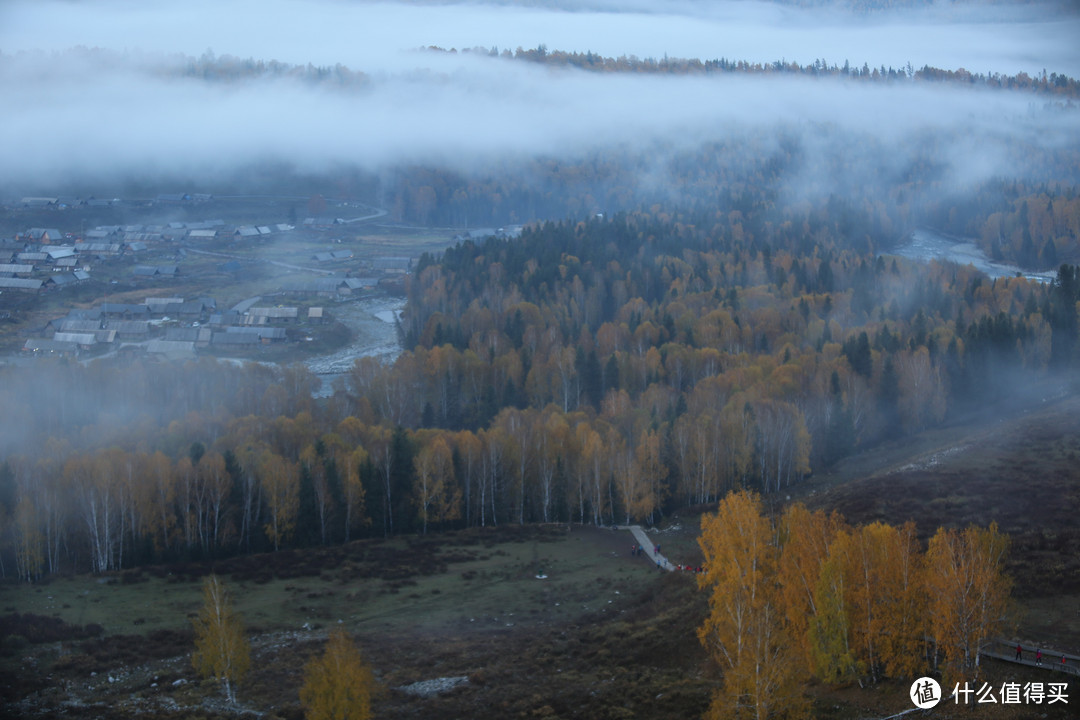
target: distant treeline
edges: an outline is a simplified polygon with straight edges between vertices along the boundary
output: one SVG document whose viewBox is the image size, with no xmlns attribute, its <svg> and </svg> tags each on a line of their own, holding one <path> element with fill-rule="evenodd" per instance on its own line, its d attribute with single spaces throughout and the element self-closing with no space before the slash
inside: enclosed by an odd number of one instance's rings
<svg viewBox="0 0 1080 720">
<path fill-rule="evenodd" d="M 1080 82 L 1064 74 L 1044 72 L 1034 78 L 1023 72 L 1014 75 L 974 73 L 962 68 L 951 70 L 926 65 L 917 69 L 910 65 L 900 68 L 881 66 L 872 68 L 866 63 L 858 67 L 845 60 L 840 66 L 821 58 L 803 66 L 794 61 L 778 60 L 764 63 L 722 58 L 709 60 L 664 57 L 660 59 L 624 55 L 616 58 L 606 57 L 590 52 L 583 53 L 549 50 L 542 44 L 532 49 L 518 48 L 514 51 L 482 48 L 464 49 L 464 53 L 476 53 L 508 59 L 521 60 L 557 67 L 571 67 L 594 72 L 688 75 L 746 74 L 751 75 L 787 75 L 846 78 L 869 81 L 888 81 L 945 82 L 998 89 L 1029 90 L 1069 98 L 1080 98 Z M 433 46 L 429 50 L 439 52 L 456 52 Z"/>
<path fill-rule="evenodd" d="M 555 67 L 570 67 L 593 72 L 686 75 L 711 75 L 734 74 L 847 78 L 860 81 L 944 83 L 1010 90 L 1024 90 L 1071 99 L 1080 98 L 1080 82 L 1064 73 L 1042 71 L 1034 77 L 1022 72 L 1015 75 L 973 72 L 963 68 L 947 69 L 924 65 L 917 69 L 909 63 L 905 67 L 853 65 L 846 60 L 838 65 L 823 58 L 804 65 L 781 59 L 766 63 L 724 58 L 705 59 L 689 58 L 640 58 L 634 55 L 607 57 L 591 52 L 571 52 L 549 48 L 542 44 L 530 49 L 462 48 L 461 53 L 524 61 Z M 361 70 L 353 69 L 339 63 L 332 66 L 300 65 L 272 60 L 260 60 L 208 52 L 196 58 L 184 55 L 174 56 L 159 65 L 158 72 L 208 80 L 228 82 L 266 78 L 282 78 L 317 84 L 330 84 L 344 88 L 362 88 L 370 82 L 370 76 Z M 110 51 L 81 48 L 71 53 L 108 62 L 114 58 Z M 428 46 L 422 50 L 440 53 L 458 53 L 456 49 Z"/>
</svg>

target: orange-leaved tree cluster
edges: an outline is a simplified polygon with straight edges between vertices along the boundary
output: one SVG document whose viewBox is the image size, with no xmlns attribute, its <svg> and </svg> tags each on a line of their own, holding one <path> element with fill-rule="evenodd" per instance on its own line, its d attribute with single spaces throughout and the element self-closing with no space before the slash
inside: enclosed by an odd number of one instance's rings
<svg viewBox="0 0 1080 720">
<path fill-rule="evenodd" d="M 904 678 L 935 670 L 943 654 L 945 680 L 976 676 L 980 649 L 1007 626 L 1011 583 L 1002 570 L 1009 539 L 996 528 L 939 529 L 923 551 L 911 521 L 899 527 L 879 522 L 852 527 L 835 513 L 811 512 L 799 503 L 789 505 L 779 519 L 766 516 L 759 496 L 743 490 L 726 496 L 716 514 L 703 517 L 700 541 L 706 568 L 698 584 L 709 592 L 710 613 L 697 634 L 723 669 L 724 679 L 715 696 L 710 717 L 767 717 L 804 717 L 808 711 L 801 684 L 811 676 L 830 683 L 874 683 L 885 678 Z"/>
</svg>

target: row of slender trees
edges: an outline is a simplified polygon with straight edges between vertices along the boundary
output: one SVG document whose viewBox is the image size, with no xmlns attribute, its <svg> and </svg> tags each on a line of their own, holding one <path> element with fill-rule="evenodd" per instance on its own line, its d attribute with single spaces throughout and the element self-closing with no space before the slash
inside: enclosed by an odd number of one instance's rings
<svg viewBox="0 0 1080 720">
<path fill-rule="evenodd" d="M 709 615 L 697 634 L 723 670 L 723 683 L 715 695 L 709 717 L 806 717 L 808 706 L 802 684 L 812 676 L 829 683 L 875 683 L 884 678 L 913 678 L 937 669 L 942 656 L 945 680 L 978 677 L 979 651 L 1010 623 L 1010 581 L 1003 569 L 1009 542 L 995 527 L 940 528 L 923 549 L 911 522 L 899 527 L 878 523 L 853 527 L 835 514 L 809 511 L 799 503 L 788 505 L 781 517 L 771 518 L 763 512 L 760 496 L 741 491 L 723 498 L 715 515 L 704 515 L 699 543 L 706 559 L 699 585 L 709 593 Z"/>
</svg>

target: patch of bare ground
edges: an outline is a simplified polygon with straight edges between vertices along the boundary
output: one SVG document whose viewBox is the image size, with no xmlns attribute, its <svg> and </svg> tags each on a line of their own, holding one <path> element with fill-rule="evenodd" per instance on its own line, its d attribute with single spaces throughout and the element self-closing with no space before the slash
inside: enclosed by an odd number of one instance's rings
<svg viewBox="0 0 1080 720">
<path fill-rule="evenodd" d="M 1014 580 L 1019 614 L 1017 637 L 1035 644 L 1043 643 L 1060 651 L 1080 653 L 1080 487 L 1080 396 L 1070 394 L 1014 414 L 914 437 L 906 442 L 907 456 L 895 447 L 890 462 L 879 469 L 838 483 L 809 483 L 800 495 L 812 508 L 836 509 L 853 523 L 880 521 L 899 523 L 914 520 L 924 541 L 940 526 L 962 527 L 972 523 L 983 526 L 994 522 L 1013 539 L 1007 570 Z M 862 458 L 855 458 L 854 465 L 861 468 Z"/>
<path fill-rule="evenodd" d="M 530 526 L 479 530 L 438 536 L 362 541 L 342 547 L 155 568 L 112 582 L 72 579 L 38 593 L 4 588 L 2 602 L 62 601 L 61 592 L 102 598 L 99 607 L 165 591 L 177 608 L 173 626 L 132 634 L 86 635 L 97 631 L 45 616 L 27 623 L 41 632 L 3 645 L 2 668 L 5 717 L 211 718 L 235 716 L 238 710 L 269 718 L 302 718 L 298 697 L 305 661 L 321 650 L 329 627 L 342 626 L 355 637 L 385 690 L 375 701 L 376 717 L 679 718 L 700 716 L 707 705 L 711 685 L 703 651 L 693 632 L 705 615 L 704 601 L 690 574 L 662 573 L 628 552 L 633 538 L 625 531 L 561 526 Z M 251 616 L 264 607 L 259 625 L 248 625 L 253 647 L 252 673 L 239 688 L 239 708 L 226 707 L 216 684 L 199 680 L 190 663 L 192 640 L 188 615 L 203 575 L 213 569 L 237 590 L 237 604 Z M 404 690 L 418 682 L 435 689 L 424 694 Z"/>
</svg>

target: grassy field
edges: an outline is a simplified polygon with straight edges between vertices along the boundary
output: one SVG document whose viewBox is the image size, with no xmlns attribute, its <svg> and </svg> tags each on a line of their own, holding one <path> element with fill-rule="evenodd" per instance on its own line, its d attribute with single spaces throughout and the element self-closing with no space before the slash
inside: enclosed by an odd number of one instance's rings
<svg viewBox="0 0 1080 720">
<path fill-rule="evenodd" d="M 99 706 L 121 715 L 176 704 L 190 709 L 218 699 L 214 686 L 200 686 L 187 658 L 191 648 L 190 620 L 199 608 L 202 577 L 216 571 L 236 596 L 236 605 L 254 639 L 256 668 L 240 693 L 245 706 L 285 717 L 297 717 L 301 667 L 331 627 L 344 627 L 357 638 L 388 689 L 443 676 L 468 676 L 469 686 L 446 697 L 420 699 L 391 689 L 379 701 L 381 717 L 406 717 L 423 707 L 425 717 L 463 717 L 463 704 L 498 702 L 509 708 L 540 710 L 546 717 L 630 717 L 635 707 L 667 692 L 668 718 L 701 713 L 708 687 L 701 673 L 703 657 L 693 632 L 703 610 L 691 577 L 663 574 L 642 558 L 630 558 L 631 535 L 626 531 L 548 526 L 478 530 L 424 538 L 359 541 L 344 547 L 241 558 L 214 564 L 185 564 L 98 577 L 61 578 L 42 586 L 2 586 L 5 700 L 32 696 L 20 709 Z M 633 693 L 620 685 L 629 677 L 647 680 Z M 540 683 L 536 672 L 555 673 Z M 606 684 L 605 701 L 594 700 Z"/>
<path fill-rule="evenodd" d="M 130 717 L 141 713 L 177 718 L 228 717 L 218 688 L 199 681 L 190 664 L 191 616 L 199 608 L 202 577 L 215 571 L 233 592 L 253 642 L 255 663 L 239 694 L 242 705 L 267 717 L 301 718 L 298 694 L 304 661 L 319 650 L 329 628 L 342 626 L 355 636 L 385 689 L 376 702 L 377 718 L 688 718 L 702 715 L 717 677 L 694 633 L 706 614 L 704 598 L 688 573 L 660 573 L 643 558 L 630 558 L 631 535 L 627 531 L 561 525 L 488 528 L 422 537 L 362 540 L 346 546 L 150 568 L 98 577 L 59 578 L 42 585 L 0 584 L 0 698 L 7 716 Z M 1080 554 L 1075 519 L 1080 501 L 1080 396 L 1052 394 L 1005 420 L 980 418 L 878 448 L 810 480 L 795 496 L 813 506 L 840 510 L 852 522 L 916 520 L 924 537 L 941 524 L 997 523 L 1014 537 L 1011 566 L 1020 613 L 1015 637 L 1052 652 L 1080 650 Z M 815 717 L 842 720 L 882 717 L 910 708 L 906 683 L 887 683 L 873 688 L 810 686 Z M 700 517 L 687 511 L 667 518 L 657 540 L 675 563 L 699 563 L 695 540 Z M 983 667 L 988 682 L 1063 681 L 1069 679 L 990 660 Z M 933 717 L 1027 718 L 1032 707 L 938 708 Z M 401 689 L 419 681 L 456 677 L 468 680 L 448 693 L 419 698 Z M 1042 706 L 1039 717 L 1074 717 L 1074 705 Z"/>
</svg>

